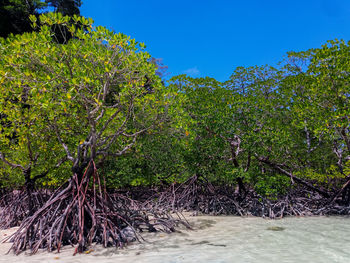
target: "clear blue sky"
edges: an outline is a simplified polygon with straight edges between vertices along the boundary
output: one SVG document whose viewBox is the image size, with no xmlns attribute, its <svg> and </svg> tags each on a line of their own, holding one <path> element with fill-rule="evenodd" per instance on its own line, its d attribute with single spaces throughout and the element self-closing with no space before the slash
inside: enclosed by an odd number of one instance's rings
<svg viewBox="0 0 350 263">
<path fill-rule="evenodd" d="M 105 26 L 118 32 L 122 32 L 146 44 L 148 52 L 154 57 L 163 59 L 164 64 L 168 65 L 168 71 L 172 75 L 187 73 L 193 76 L 210 76 L 222 81 L 228 79 L 235 67 L 274 64 L 281 60 L 287 51 L 299 51 L 321 46 L 328 40 L 337 38 L 346 40 L 350 40 L 350 0 L 244 0 L 240 1 L 230 0 L 180 0 L 174 1 L 146 0 L 83 0 L 81 15 L 95 19 L 95 24 Z"/>
</svg>

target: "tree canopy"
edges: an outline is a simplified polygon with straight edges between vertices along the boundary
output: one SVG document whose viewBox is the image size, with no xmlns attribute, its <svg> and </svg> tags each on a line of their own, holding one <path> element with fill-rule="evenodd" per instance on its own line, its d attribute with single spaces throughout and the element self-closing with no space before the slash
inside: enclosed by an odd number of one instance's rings
<svg viewBox="0 0 350 263">
<path fill-rule="evenodd" d="M 80 11 L 81 1 L 79 0 L 13 0 L 3 0 L 0 4 L 0 37 L 6 37 L 10 34 L 21 34 L 25 32 L 29 32 L 33 30 L 29 17 L 32 15 L 38 16 L 41 13 L 46 12 L 49 8 L 53 8 L 55 12 L 59 12 L 63 15 L 67 15 L 71 16 L 76 15 L 80 15 Z"/>
<path fill-rule="evenodd" d="M 2 2 L 0 10 L 10 16 L 28 15 L 34 30 L 26 29 L 28 21 L 7 20 L 9 31 L 2 31 L 5 37 L 0 40 L 0 186 L 6 189 L 23 188 L 28 198 L 20 220 L 16 218 L 14 225 L 23 220 L 22 228 L 27 230 L 16 233 L 13 249 L 17 253 L 29 247 L 34 252 L 40 248 L 59 249 L 62 244 L 76 243 L 80 252 L 93 242 L 119 246 L 124 245 L 121 229 L 132 223 L 141 230 L 146 226 L 153 231 L 158 223 L 168 231 L 173 229 L 163 217 L 159 222 L 157 213 L 136 213 L 131 198 L 122 198 L 113 191 L 135 187 L 146 187 L 146 206 L 153 202 L 155 208 L 161 203 L 167 212 L 179 205 L 191 209 L 197 209 L 203 212 L 266 215 L 271 217 L 295 214 L 347 213 L 350 201 L 350 181 L 349 56 L 350 44 L 340 40 L 329 41 L 321 47 L 301 52 L 289 52 L 284 60 L 276 67 L 268 66 L 236 67 L 228 80 L 221 82 L 209 77 L 195 78 L 184 75 L 175 76 L 167 81 L 161 79 L 165 66 L 146 52 L 145 45 L 126 35 L 93 24 L 93 20 L 79 16 L 80 1 L 7 1 Z M 31 198 L 37 189 L 57 189 L 51 192 L 45 205 L 39 205 Z M 54 7 L 55 12 L 38 15 L 48 5 Z"/>
</svg>

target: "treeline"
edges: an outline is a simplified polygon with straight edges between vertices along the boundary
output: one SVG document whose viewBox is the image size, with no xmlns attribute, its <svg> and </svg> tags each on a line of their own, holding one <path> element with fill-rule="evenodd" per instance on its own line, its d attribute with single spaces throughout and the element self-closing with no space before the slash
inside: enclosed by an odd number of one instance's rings
<svg viewBox="0 0 350 263">
<path fill-rule="evenodd" d="M 91 29 L 91 20 L 73 18 L 86 25 L 87 29 L 72 25 L 67 27 L 76 37 L 64 45 L 51 42 L 54 15 L 50 14 L 41 19 L 50 26 L 43 26 L 41 32 L 12 37 L 2 41 L 1 88 L 1 157 L 2 161 L 1 181 L 3 187 L 19 187 L 25 183 L 42 187 L 57 187 L 75 171 L 79 165 L 85 166 L 92 157 L 101 163 L 100 168 L 110 187 L 169 185 L 174 182 L 182 182 L 195 175 L 201 175 L 216 184 L 235 184 L 240 192 L 250 187 L 266 196 L 274 197 L 287 191 L 294 183 L 317 188 L 324 196 L 336 190 L 348 175 L 350 145 L 348 107 L 349 94 L 348 85 L 348 59 L 349 46 L 343 41 L 330 41 L 321 48 L 297 53 L 291 52 L 278 68 L 269 66 L 242 68 L 237 68 L 228 81 L 222 83 L 211 78 L 193 78 L 183 75 L 174 77 L 165 84 L 148 69 L 139 69 L 141 62 L 156 71 L 156 67 L 145 53 L 137 53 L 135 41 L 119 33 L 108 32 L 108 38 L 114 39 L 112 44 L 86 45 L 80 38 L 90 37 L 100 41 L 101 34 L 107 34 L 104 28 Z M 104 124 L 111 124 L 112 120 L 118 122 L 114 132 L 104 136 L 105 129 Z M 57 14 L 58 23 L 70 24 L 72 20 Z M 110 85 L 111 92 L 104 94 L 100 89 Z M 139 95 L 132 94 L 134 85 L 139 86 Z M 135 99 L 142 99 L 142 105 L 135 106 Z M 96 149 L 91 149 L 91 140 L 96 140 Z M 120 57 L 128 49 L 126 61 Z M 118 114 L 112 111 L 113 106 L 118 108 Z M 105 116 L 108 108 L 111 121 Z M 70 161 L 74 163 L 73 168 L 66 164 Z M 99 134 L 92 136 L 92 128 Z M 102 123 L 92 123 L 93 118 Z M 81 92 L 87 90 L 89 97 Z M 146 107 L 153 111 L 145 113 Z M 143 101 L 150 96 L 152 101 Z M 107 153 L 106 143 L 111 151 Z M 105 105 L 100 101 L 103 96 Z"/>
<path fill-rule="evenodd" d="M 14 239 L 14 249 L 16 253 L 29 247 L 34 251 L 41 247 L 53 249 L 65 244 L 79 244 L 78 251 L 82 251 L 92 242 L 122 246 L 123 242 L 120 233 L 121 226 L 139 222 L 125 206 L 118 206 L 119 202 L 106 202 L 108 192 L 137 186 L 158 191 L 181 186 L 185 197 L 193 196 L 194 183 L 211 197 L 225 195 L 235 207 L 237 213 L 244 214 L 242 205 L 253 193 L 261 200 L 277 200 L 301 187 L 310 196 L 326 200 L 325 204 L 336 204 L 348 205 L 350 200 L 349 75 L 350 70 L 349 44 L 338 40 L 328 42 L 323 47 L 297 53 L 292 52 L 276 67 L 266 66 L 235 69 L 229 80 L 221 82 L 211 78 L 193 78 L 183 75 L 177 76 L 164 83 L 157 73 L 157 64 L 144 49 L 144 45 L 123 34 L 110 31 L 103 27 L 94 27 L 92 20 L 77 16 L 69 17 L 57 12 L 39 16 L 29 16 L 35 31 L 6 37 L 0 40 L 0 161 L 1 188 L 8 190 L 23 189 L 24 193 L 8 215 L 16 215 L 15 208 L 21 209 L 22 218 L 4 221 L 16 224 L 23 220 L 22 229 Z M 70 37 L 58 42 L 56 28 L 64 28 Z M 157 195 L 158 204 L 167 199 L 164 195 Z M 38 197 L 41 188 L 52 190 Z M 222 205 L 222 198 L 208 205 Z M 148 217 L 139 216 L 151 227 Z M 191 194 L 185 183 L 191 183 Z M 199 199 L 194 198 L 192 205 L 197 204 Z M 120 221 L 125 216 L 129 221 Z M 283 217 L 284 206 L 280 212 Z"/>
<path fill-rule="evenodd" d="M 171 92 L 169 104 L 167 108 L 167 121 L 157 130 L 140 138 L 138 145 L 125 157 L 113 162 L 115 168 L 105 172 L 112 180 L 133 185 L 182 182 L 193 176 L 203 176 L 215 184 L 233 185 L 240 193 L 252 188 L 260 194 L 272 198 L 285 193 L 298 184 L 318 193 L 325 197 L 329 197 L 349 179 L 349 91 L 348 80 L 349 46 L 343 41 L 330 41 L 321 48 L 297 53 L 291 52 L 278 68 L 268 66 L 243 68 L 237 68 L 228 81 L 221 83 L 211 78 L 191 78 L 183 75 L 172 78 L 165 88 Z M 344 199 L 349 202 L 349 191 L 344 188 Z"/>
</svg>

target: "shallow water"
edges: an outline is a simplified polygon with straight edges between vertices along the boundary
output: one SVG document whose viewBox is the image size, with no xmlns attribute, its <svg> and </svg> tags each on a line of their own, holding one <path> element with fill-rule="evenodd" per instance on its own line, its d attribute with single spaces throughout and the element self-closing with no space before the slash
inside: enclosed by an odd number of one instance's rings
<svg viewBox="0 0 350 263">
<path fill-rule="evenodd" d="M 216 217 L 200 216 L 189 219 L 195 230 L 190 231 L 182 230 L 178 233 L 170 234 L 149 234 L 145 235 L 147 242 L 137 243 L 119 251 L 113 248 L 106 249 L 96 246 L 90 254 L 72 256 L 72 249 L 65 249 L 61 254 L 47 253 L 41 253 L 33 256 L 19 255 L 21 256 L 8 255 L 0 257 L 0 262 L 31 262 L 35 263 L 54 262 L 82 262 L 86 263 L 99 262 L 103 263 L 130 262 L 210 262 L 313 262 L 321 263 L 326 262 L 350 262 L 350 218 L 340 217 L 319 217 L 287 218 L 279 220 L 271 220 L 259 218 L 223 217 Z M 4 251 L 3 243 L 0 253 Z"/>
</svg>

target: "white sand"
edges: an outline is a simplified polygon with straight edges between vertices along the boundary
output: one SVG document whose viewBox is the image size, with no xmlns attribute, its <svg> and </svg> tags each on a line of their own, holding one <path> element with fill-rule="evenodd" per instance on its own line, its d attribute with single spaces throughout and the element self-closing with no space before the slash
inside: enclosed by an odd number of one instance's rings
<svg viewBox="0 0 350 263">
<path fill-rule="evenodd" d="M 32 263 L 60 262 L 89 263 L 148 262 L 152 263 L 183 262 L 257 262 L 261 263 L 280 262 L 292 262 L 305 263 L 315 262 L 319 263 L 350 262 L 350 218 L 333 217 L 288 218 L 280 220 L 268 220 L 260 218 L 214 217 L 203 216 L 188 219 L 195 225 L 195 230 L 191 231 L 181 230 L 181 232 L 169 235 L 163 233 L 153 234 L 149 233 L 144 236 L 148 242 L 134 244 L 125 249 L 105 248 L 98 246 L 93 247 L 91 253 L 73 256 L 74 248 L 64 248 L 60 254 L 43 252 L 30 256 L 25 253 L 16 256 L 12 254 L 5 255 L 11 244 L 6 243 L 0 245 L 0 262 L 25 262 Z M 0 231 L 0 238 L 13 233 L 16 229 Z M 284 231 L 271 231 L 276 227 L 283 227 Z"/>
</svg>

